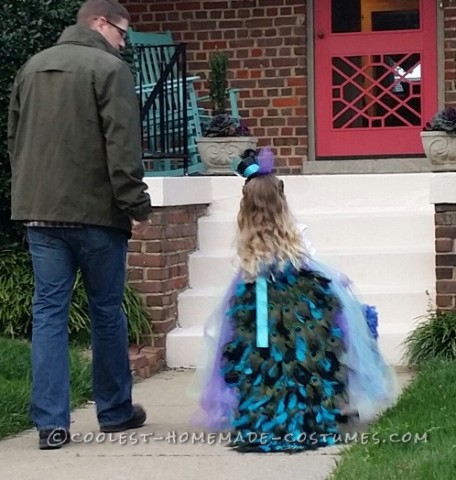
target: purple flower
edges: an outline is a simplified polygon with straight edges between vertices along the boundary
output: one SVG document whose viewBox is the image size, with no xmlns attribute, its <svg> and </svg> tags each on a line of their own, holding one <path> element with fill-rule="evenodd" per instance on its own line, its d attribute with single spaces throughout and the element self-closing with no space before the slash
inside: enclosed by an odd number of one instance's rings
<svg viewBox="0 0 456 480">
<path fill-rule="evenodd" d="M 447 107 L 444 112 L 444 116 L 447 120 L 452 122 L 456 122 L 456 109 L 452 107 Z"/>
<path fill-rule="evenodd" d="M 239 136 L 248 136 L 250 135 L 250 131 L 246 125 L 244 123 L 240 122 L 239 126 L 236 127 L 236 135 Z"/>
<path fill-rule="evenodd" d="M 250 132 L 247 126 L 241 122 L 235 121 L 230 115 L 221 113 L 214 116 L 211 120 L 209 125 L 204 129 L 203 136 L 210 137 L 222 137 L 245 136 L 250 136 Z"/>
<path fill-rule="evenodd" d="M 434 115 L 430 122 L 427 122 L 424 128 L 425 131 L 444 131 L 450 133 L 456 133 L 456 108 L 452 107 L 447 107 Z"/>
</svg>

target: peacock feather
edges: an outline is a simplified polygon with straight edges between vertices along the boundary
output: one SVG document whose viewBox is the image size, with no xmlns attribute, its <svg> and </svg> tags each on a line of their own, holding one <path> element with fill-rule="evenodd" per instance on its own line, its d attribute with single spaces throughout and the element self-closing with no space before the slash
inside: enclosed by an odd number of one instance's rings
<svg viewBox="0 0 456 480">
<path fill-rule="evenodd" d="M 331 281 L 324 276 L 305 268 L 297 270 L 290 265 L 283 272 L 273 271 L 268 278 L 268 348 L 261 348 L 256 345 L 256 307 L 255 284 L 239 281 L 227 312 L 233 329 L 232 339 L 223 347 L 222 374 L 228 386 L 236 389 L 239 405 L 236 417 L 232 424 L 234 436 L 231 446 L 240 451 L 296 451 L 316 448 L 327 443 L 322 434 L 337 433 L 336 417 L 340 412 L 338 408 L 345 400 L 346 369 L 340 359 L 344 352 L 343 335 L 335 320 L 340 308 L 337 298 L 331 291 Z M 315 436 L 310 440 L 311 432 Z"/>
</svg>

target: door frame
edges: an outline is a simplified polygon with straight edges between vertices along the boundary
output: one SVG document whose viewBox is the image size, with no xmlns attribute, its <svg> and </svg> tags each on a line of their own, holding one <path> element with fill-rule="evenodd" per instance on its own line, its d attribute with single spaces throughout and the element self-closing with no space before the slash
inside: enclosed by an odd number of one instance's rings
<svg viewBox="0 0 456 480">
<path fill-rule="evenodd" d="M 405 159 L 400 159 L 400 165 L 397 164 L 398 160 L 394 158 L 370 160 L 366 159 L 354 160 L 339 159 L 335 160 L 320 160 L 316 159 L 315 100 L 315 44 L 314 11 L 316 0 L 307 0 L 307 73 L 307 86 L 308 96 L 307 100 L 308 112 L 308 153 L 307 158 L 303 165 L 303 173 L 378 173 L 431 171 L 431 166 L 427 158 Z M 436 1 L 436 20 L 437 76 L 438 82 L 437 89 L 438 109 L 443 108 L 445 101 L 445 63 L 444 40 L 444 11 L 440 3 Z"/>
</svg>

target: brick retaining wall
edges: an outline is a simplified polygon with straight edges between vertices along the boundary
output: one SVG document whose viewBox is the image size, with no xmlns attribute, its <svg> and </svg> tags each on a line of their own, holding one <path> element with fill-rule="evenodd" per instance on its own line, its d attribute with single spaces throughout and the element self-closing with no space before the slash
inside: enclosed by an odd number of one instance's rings
<svg viewBox="0 0 456 480">
<path fill-rule="evenodd" d="M 189 254 L 197 249 L 197 220 L 207 213 L 207 205 L 188 205 L 183 206 L 155 207 L 151 216 L 152 226 L 148 228 L 144 234 L 134 236 L 129 242 L 129 250 L 127 264 L 128 279 L 130 284 L 143 297 L 151 318 L 152 334 L 144 337 L 142 342 L 148 347 L 138 346 L 132 346 L 130 350 L 130 359 L 133 370 L 137 371 L 139 376 L 146 377 L 158 370 L 165 363 L 166 334 L 176 326 L 177 316 L 177 295 L 188 286 L 188 260 Z"/>
<path fill-rule="evenodd" d="M 435 226 L 436 248 L 436 304 L 439 309 L 448 310 L 456 308 L 456 251 L 455 247 L 456 231 L 456 204 L 435 204 Z"/>
</svg>

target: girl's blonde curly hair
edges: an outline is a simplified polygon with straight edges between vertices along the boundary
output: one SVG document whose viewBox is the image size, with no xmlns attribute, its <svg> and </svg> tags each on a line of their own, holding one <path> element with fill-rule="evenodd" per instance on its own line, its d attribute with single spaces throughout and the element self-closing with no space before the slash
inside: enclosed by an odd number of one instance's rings
<svg viewBox="0 0 456 480">
<path fill-rule="evenodd" d="M 237 249 L 241 268 L 245 274 L 247 279 L 251 281 L 255 279 L 263 268 L 276 264 L 280 270 L 290 261 L 298 269 L 304 256 L 308 255 L 295 220 L 289 210 L 284 191 L 283 181 L 279 180 L 276 176 L 270 174 L 253 178 L 246 183 L 243 188 L 243 197 L 240 204 L 240 209 L 237 217 L 238 231 Z"/>
</svg>

